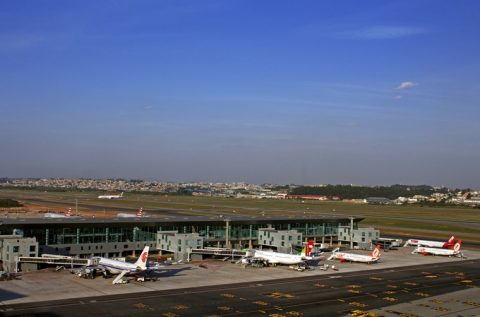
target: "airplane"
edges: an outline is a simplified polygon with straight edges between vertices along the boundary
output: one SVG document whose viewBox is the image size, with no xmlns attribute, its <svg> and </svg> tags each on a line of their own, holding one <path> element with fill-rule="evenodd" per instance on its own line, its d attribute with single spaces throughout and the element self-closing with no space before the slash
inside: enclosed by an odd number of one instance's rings
<svg viewBox="0 0 480 317">
<path fill-rule="evenodd" d="M 424 255 L 433 255 L 450 256 L 463 257 L 463 255 L 460 251 L 462 240 L 459 240 L 451 249 L 435 248 L 426 247 L 418 246 L 414 251 L 413 249 L 412 254 L 417 253 L 421 253 Z"/>
<path fill-rule="evenodd" d="M 122 278 L 127 274 L 132 275 L 138 274 L 142 272 L 147 270 L 147 262 L 149 250 L 149 246 L 146 245 L 138 259 L 135 263 L 131 263 L 110 259 L 102 257 L 96 257 L 92 258 L 92 259 L 98 268 L 104 271 L 105 274 L 111 274 L 118 275 L 112 282 L 112 284 L 117 284 L 122 283 Z"/>
<path fill-rule="evenodd" d="M 329 261 L 334 259 L 338 259 L 342 262 L 348 261 L 353 262 L 359 262 L 366 263 L 370 264 L 378 261 L 380 257 L 380 245 L 376 245 L 378 246 L 374 249 L 370 255 L 363 255 L 351 253 L 339 252 L 340 248 L 336 248 L 336 249 L 332 251 L 332 255 L 328 258 Z"/>
<path fill-rule="evenodd" d="M 78 218 L 78 216 L 74 216 L 73 217 L 71 208 L 69 208 L 67 212 L 63 214 L 61 213 L 46 213 L 44 216 L 44 218 Z"/>
<path fill-rule="evenodd" d="M 449 240 L 445 242 L 437 241 L 424 240 L 410 239 L 405 242 L 404 247 L 411 245 L 412 246 L 420 246 L 438 248 L 447 248 L 453 246 L 455 243 L 455 237 L 453 234 Z"/>
<path fill-rule="evenodd" d="M 139 218 L 144 217 L 144 212 L 143 207 L 139 209 L 136 214 L 126 213 L 119 213 L 118 212 L 117 217 L 122 218 Z"/>
<path fill-rule="evenodd" d="M 100 199 L 119 199 L 123 198 L 123 192 L 120 193 L 122 194 L 116 195 L 101 195 L 96 198 Z"/>
<path fill-rule="evenodd" d="M 313 241 L 309 241 L 307 245 L 303 249 L 300 255 L 296 255 L 292 254 L 284 253 L 269 251 L 257 250 L 253 250 L 252 255 L 241 260 L 242 264 L 247 264 L 251 263 L 252 259 L 256 259 L 265 261 L 269 264 L 275 265 L 280 264 L 288 265 L 301 264 L 306 262 L 304 261 L 315 260 L 320 260 L 322 257 L 317 257 L 311 256 L 311 253 L 314 243 Z"/>
</svg>

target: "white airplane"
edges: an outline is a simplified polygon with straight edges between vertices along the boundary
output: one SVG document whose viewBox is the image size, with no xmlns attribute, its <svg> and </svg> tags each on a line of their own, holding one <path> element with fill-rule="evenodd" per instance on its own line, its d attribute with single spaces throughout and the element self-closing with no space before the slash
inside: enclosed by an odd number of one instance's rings
<svg viewBox="0 0 480 317">
<path fill-rule="evenodd" d="M 371 253 L 370 255 L 363 255 L 351 253 L 339 252 L 340 248 L 336 248 L 336 249 L 332 251 L 332 255 L 328 258 L 329 261 L 334 259 L 338 259 L 342 262 L 346 262 L 347 261 L 352 262 L 356 262 L 369 263 L 367 264 L 373 263 L 378 261 L 380 257 L 380 245 L 378 245 Z"/>
<path fill-rule="evenodd" d="M 118 212 L 117 217 L 122 218 L 139 218 L 144 217 L 144 212 L 143 207 L 136 211 L 138 212 L 134 214 L 128 213 L 119 213 Z"/>
<path fill-rule="evenodd" d="M 121 194 L 117 195 L 101 195 L 96 198 L 100 199 L 119 199 L 123 198 L 123 191 Z"/>
<path fill-rule="evenodd" d="M 73 217 L 71 208 L 70 207 L 66 213 L 46 213 L 44 216 L 44 218 L 76 218 L 79 216 L 74 216 Z"/>
<path fill-rule="evenodd" d="M 416 253 L 420 253 L 424 255 L 433 255 L 450 256 L 463 257 L 463 255 L 460 251 L 462 240 L 459 240 L 451 249 L 435 248 L 434 248 L 419 246 L 414 250 L 413 249 L 412 254 Z"/>
<path fill-rule="evenodd" d="M 449 240 L 445 242 L 437 241 L 424 240 L 410 239 L 405 242 L 404 247 L 411 245 L 412 246 L 420 246 L 438 248 L 447 248 L 452 247 L 455 243 L 455 237 L 453 234 Z"/>
<path fill-rule="evenodd" d="M 254 250 L 252 256 L 242 259 L 242 264 L 249 264 L 252 258 L 257 259 L 263 260 L 270 264 L 275 265 L 279 264 L 290 265 L 305 263 L 305 261 L 314 260 L 320 260 L 322 257 L 316 257 L 310 256 L 311 251 L 314 243 L 311 240 L 303 249 L 300 255 L 298 255 L 283 253 L 270 251 Z"/>
<path fill-rule="evenodd" d="M 146 245 L 138 259 L 135 263 L 131 263 L 110 259 L 102 257 L 95 257 L 91 259 L 94 261 L 99 261 L 95 264 L 105 272 L 111 274 L 118 275 L 112 282 L 112 284 L 116 284 L 120 283 L 124 275 L 128 274 L 132 275 L 138 274 L 142 272 L 147 270 L 147 262 L 149 250 L 149 246 Z"/>
</svg>

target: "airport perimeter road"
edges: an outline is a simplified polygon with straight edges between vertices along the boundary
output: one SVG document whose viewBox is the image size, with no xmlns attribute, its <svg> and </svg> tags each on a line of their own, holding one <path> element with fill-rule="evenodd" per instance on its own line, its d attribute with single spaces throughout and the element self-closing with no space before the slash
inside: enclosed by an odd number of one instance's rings
<svg viewBox="0 0 480 317">
<path fill-rule="evenodd" d="M 4 316 L 161 316 L 169 317 L 182 316 L 268 316 L 272 317 L 311 316 L 338 316 L 347 315 L 356 310 L 369 311 L 394 304 L 404 303 L 458 291 L 469 290 L 476 292 L 480 284 L 480 260 L 467 260 L 467 261 L 395 268 L 391 269 L 363 271 L 258 282 L 185 289 L 116 295 L 0 306 L 0 313 Z M 111 287 L 123 287 L 119 285 Z"/>
</svg>

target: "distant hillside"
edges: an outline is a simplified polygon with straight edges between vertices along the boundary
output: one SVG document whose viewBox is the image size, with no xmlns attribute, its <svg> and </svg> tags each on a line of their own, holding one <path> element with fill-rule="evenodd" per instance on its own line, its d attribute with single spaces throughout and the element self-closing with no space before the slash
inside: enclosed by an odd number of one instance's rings
<svg viewBox="0 0 480 317">
<path fill-rule="evenodd" d="M 370 187 L 366 186 L 336 185 L 327 185 L 325 186 L 302 186 L 292 189 L 289 194 L 294 195 L 321 195 L 329 197 L 336 196 L 340 197 L 342 199 L 363 199 L 369 197 L 385 197 L 391 199 L 395 199 L 401 196 L 404 197 L 410 197 L 416 195 L 423 195 L 428 196 L 435 192 L 448 193 L 448 188 L 434 189 L 433 187 L 426 185 L 403 185 L 381 186 Z"/>
<path fill-rule="evenodd" d="M 21 207 L 24 206 L 17 201 L 10 199 L 0 199 L 0 208 L 6 208 L 17 207 Z"/>
</svg>

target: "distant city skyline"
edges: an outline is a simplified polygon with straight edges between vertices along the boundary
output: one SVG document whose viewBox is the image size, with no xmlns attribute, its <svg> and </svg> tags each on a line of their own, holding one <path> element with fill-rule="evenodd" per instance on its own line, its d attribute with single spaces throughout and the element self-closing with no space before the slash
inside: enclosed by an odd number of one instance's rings
<svg viewBox="0 0 480 317">
<path fill-rule="evenodd" d="M 120 178 L 171 181 L 195 181 L 294 184 L 351 184 L 370 185 L 417 184 L 480 189 L 480 149 L 477 141 L 480 131 L 478 104 L 480 97 L 480 43 L 478 39 L 480 3 L 475 1 L 442 2 L 425 0 L 355 2 L 283 1 L 87 1 L 77 2 L 25 0 L 0 2 L 0 177 Z"/>
</svg>

